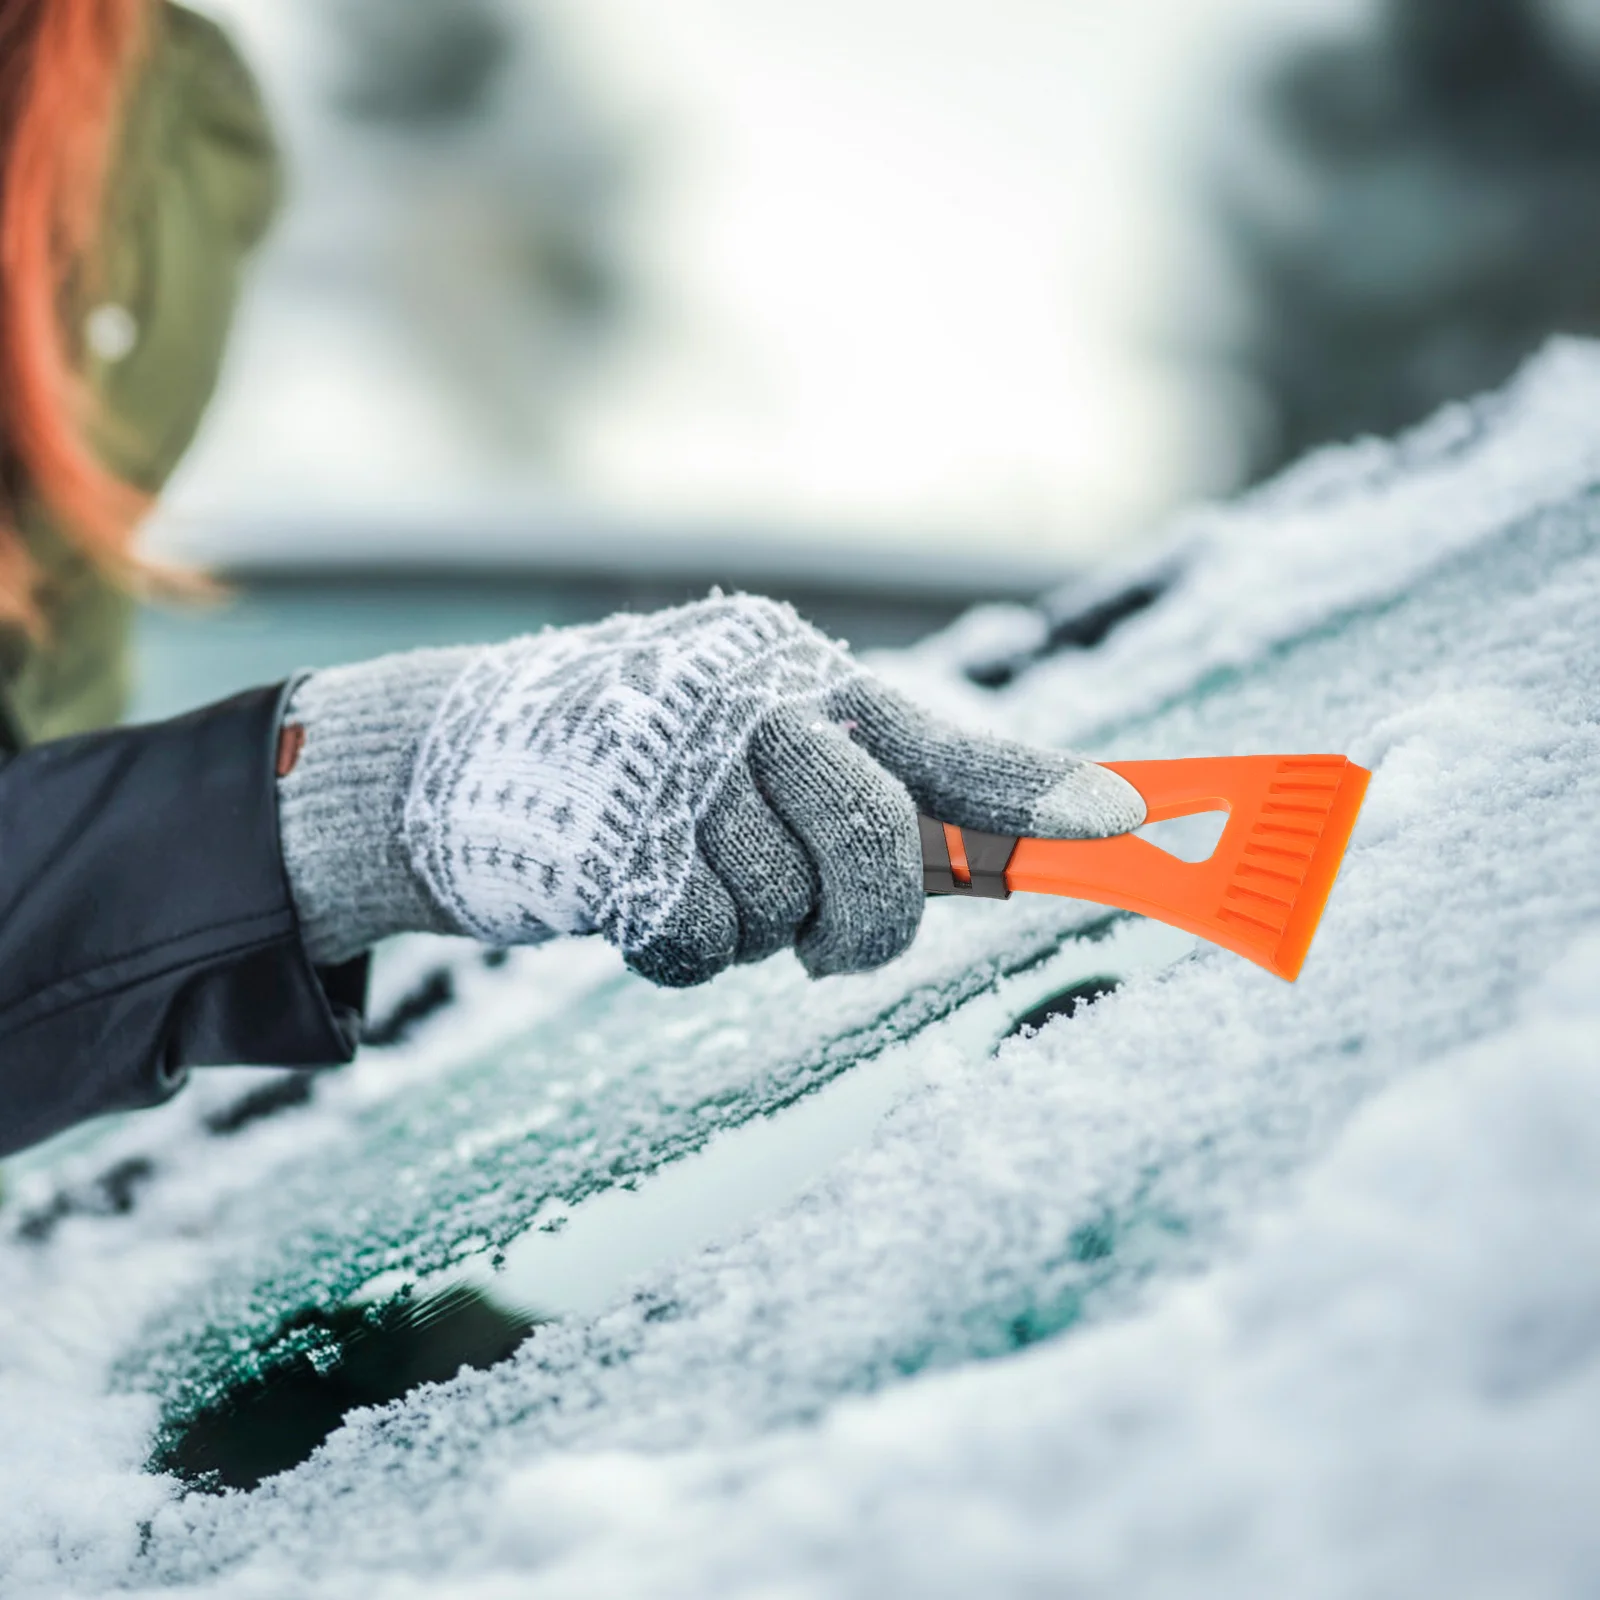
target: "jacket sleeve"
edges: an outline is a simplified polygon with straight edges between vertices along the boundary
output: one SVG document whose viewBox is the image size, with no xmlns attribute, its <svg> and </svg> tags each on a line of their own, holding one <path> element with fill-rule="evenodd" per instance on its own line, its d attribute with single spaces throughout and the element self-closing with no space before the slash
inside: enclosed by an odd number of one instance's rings
<svg viewBox="0 0 1600 1600">
<path fill-rule="evenodd" d="M 156 1104 L 177 1090 L 190 1066 L 229 1063 L 321 1066 L 350 1059 L 357 1041 L 366 987 L 366 958 L 336 968 L 315 969 L 304 949 L 280 854 L 274 765 L 281 687 L 252 692 L 174 720 L 40 744 L 0 766 L 0 1154 L 10 1153 L 93 1115 Z"/>
</svg>

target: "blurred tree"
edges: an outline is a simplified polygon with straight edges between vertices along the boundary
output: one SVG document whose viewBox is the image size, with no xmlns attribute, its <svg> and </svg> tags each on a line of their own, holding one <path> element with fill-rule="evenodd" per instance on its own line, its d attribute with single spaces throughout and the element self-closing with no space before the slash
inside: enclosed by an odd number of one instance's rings
<svg viewBox="0 0 1600 1600">
<path fill-rule="evenodd" d="M 350 55 L 343 84 L 335 91 L 335 101 L 353 116 L 401 128 L 456 121 L 481 112 L 491 80 L 516 44 L 515 31 L 492 0 L 338 0 L 337 10 Z"/>
<path fill-rule="evenodd" d="M 622 141 L 558 53 L 536 0 L 303 0 L 317 30 L 321 71 L 295 175 L 302 205 L 302 274 L 347 292 L 363 317 L 382 319 L 454 405 L 485 454 L 516 461 L 548 453 L 575 390 L 595 364 L 628 301 L 619 233 L 628 164 Z"/>
<path fill-rule="evenodd" d="M 1258 412 L 1245 455 L 1247 476 L 1257 479 L 1323 441 L 1404 428 L 1447 400 L 1495 386 L 1552 331 L 1600 331 L 1600 0 L 1381 0 L 1363 36 L 1304 43 L 1277 57 L 1260 77 L 1213 170 L 1211 190 L 1240 293 L 1238 332 L 1227 355 Z"/>
</svg>

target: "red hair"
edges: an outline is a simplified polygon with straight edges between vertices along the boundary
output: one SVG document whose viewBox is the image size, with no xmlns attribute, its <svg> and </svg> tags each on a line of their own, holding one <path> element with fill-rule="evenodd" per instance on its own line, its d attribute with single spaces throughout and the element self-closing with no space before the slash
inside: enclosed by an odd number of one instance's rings
<svg viewBox="0 0 1600 1600">
<path fill-rule="evenodd" d="M 127 578 L 140 568 L 129 546 L 150 497 L 110 472 L 94 455 L 86 436 L 91 400 L 78 370 L 79 350 L 62 321 L 70 289 L 92 286 L 105 180 L 125 86 L 146 38 L 151 0 L 0 0 L 0 437 L 13 504 L 0 511 L 0 621 L 18 622 L 36 634 L 44 628 L 35 593 L 36 572 L 14 523 L 16 494 L 25 490 L 40 496 L 67 536 L 100 567 Z"/>
</svg>

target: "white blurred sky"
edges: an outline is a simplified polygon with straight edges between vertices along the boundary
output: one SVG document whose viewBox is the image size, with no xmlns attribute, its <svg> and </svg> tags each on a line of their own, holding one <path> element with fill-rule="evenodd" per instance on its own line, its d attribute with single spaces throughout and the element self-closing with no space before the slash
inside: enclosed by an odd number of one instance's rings
<svg viewBox="0 0 1600 1600">
<path fill-rule="evenodd" d="M 1351 7 L 1351 0 L 677 0 L 542 0 L 559 48 L 644 152 L 633 233 L 647 312 L 582 404 L 555 473 L 522 478 L 483 458 L 381 329 L 329 325 L 328 311 L 264 293 L 244 328 L 218 410 L 176 489 L 180 507 L 204 515 L 291 502 L 356 507 L 544 495 L 656 526 L 750 522 L 891 541 L 984 543 L 1043 556 L 1085 554 L 1146 526 L 1169 504 L 1228 475 L 1217 403 L 1163 348 L 1192 251 L 1174 172 L 1200 95 L 1230 51 L 1265 21 L 1294 27 Z M 291 0 L 215 0 L 209 8 L 233 19 L 280 105 L 292 116 L 303 59 L 292 42 Z"/>
</svg>

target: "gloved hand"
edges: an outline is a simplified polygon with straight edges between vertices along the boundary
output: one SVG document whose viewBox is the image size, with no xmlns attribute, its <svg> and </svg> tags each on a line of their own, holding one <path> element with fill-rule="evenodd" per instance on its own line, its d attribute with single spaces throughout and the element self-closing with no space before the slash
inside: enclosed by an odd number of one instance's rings
<svg viewBox="0 0 1600 1600">
<path fill-rule="evenodd" d="M 556 933 L 602 933 L 638 972 L 662 984 L 689 985 L 792 945 L 812 976 L 869 969 L 903 952 L 916 932 L 924 900 L 917 812 L 991 832 L 1097 838 L 1142 824 L 1144 801 L 1122 778 L 1077 756 L 964 733 L 916 709 L 782 603 L 739 595 L 515 639 L 494 647 L 408 653 L 312 674 L 295 689 L 285 719 L 305 729 L 299 755 L 279 786 L 284 859 L 313 960 L 340 961 L 395 931 L 430 930 L 470 934 L 496 945 L 535 942 Z"/>
</svg>

